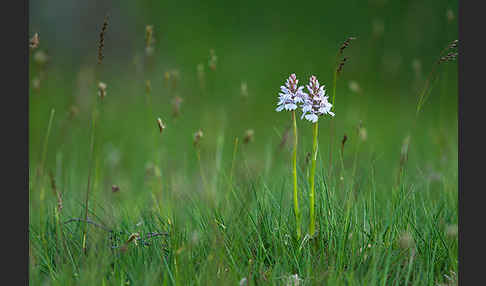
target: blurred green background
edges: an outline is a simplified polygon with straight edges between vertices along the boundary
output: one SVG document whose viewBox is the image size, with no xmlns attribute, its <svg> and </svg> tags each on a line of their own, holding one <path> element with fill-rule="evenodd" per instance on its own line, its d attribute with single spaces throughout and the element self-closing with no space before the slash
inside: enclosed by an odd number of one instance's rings
<svg viewBox="0 0 486 286">
<path fill-rule="evenodd" d="M 135 178 L 144 176 L 144 166 L 152 159 L 155 143 L 157 156 L 164 158 L 165 173 L 177 169 L 198 170 L 192 144 L 192 134 L 201 127 L 204 132 L 203 157 L 206 164 L 213 166 L 217 160 L 215 154 L 221 151 L 225 160 L 230 161 L 235 136 L 243 139 L 245 129 L 255 130 L 254 141 L 246 147 L 246 158 L 256 173 L 270 173 L 279 166 L 268 162 L 269 154 L 278 150 L 282 135 L 290 124 L 290 114 L 275 112 L 278 90 L 290 73 L 296 73 L 302 84 L 306 84 L 313 73 L 331 91 L 336 52 L 345 39 L 351 36 L 358 37 L 344 53 L 349 58 L 338 81 L 335 110 L 336 137 L 334 147 L 339 148 L 342 135 L 347 134 L 349 147 L 358 143 L 356 129 L 360 122 L 367 130 L 366 159 L 372 161 L 384 154 L 387 159 L 376 162 L 381 169 L 383 182 L 391 182 L 398 164 L 403 140 L 410 133 L 414 134 L 410 155 L 414 173 L 425 166 L 434 172 L 444 166 L 456 168 L 457 152 L 457 65 L 453 63 L 440 66 L 440 78 L 417 121 L 417 128 L 413 128 L 417 95 L 441 50 L 458 36 L 457 1 L 318 1 L 314 2 L 274 1 L 46 1 L 30 2 L 30 35 L 38 31 L 41 41 L 39 49 L 47 52 L 49 61 L 43 71 L 31 58 L 30 64 L 29 133 L 29 158 L 32 167 L 39 161 L 51 108 L 56 110 L 46 161 L 47 168 L 77 170 L 79 175 L 87 171 L 87 161 L 90 107 L 96 96 L 96 78 L 108 84 L 98 141 L 103 163 L 108 164 L 111 155 L 120 167 L 107 182 L 107 186 L 129 174 Z M 145 95 L 145 79 L 151 80 L 153 114 L 166 122 L 167 128 L 156 144 L 152 138 L 156 126 L 155 119 L 149 118 Z M 108 13 L 110 17 L 105 43 L 103 65 L 96 68 L 97 44 L 103 18 Z M 299 155 L 302 161 L 311 147 L 310 123 L 298 121 L 301 137 Z M 154 25 L 155 51 L 150 61 L 144 55 L 146 25 Z M 322 120 L 320 127 L 320 150 L 328 150 L 329 120 Z M 181 117 L 172 119 L 172 102 L 175 96 L 182 97 Z M 215 72 L 208 68 L 209 50 L 213 48 L 218 59 Z M 176 86 L 165 84 L 164 73 L 178 74 Z M 203 64 L 205 89 L 199 86 L 197 64 Z M 456 155 L 450 161 L 439 160 L 446 150 Z M 41 74 L 40 88 L 36 89 L 31 82 Z M 242 94 L 241 86 L 246 83 L 248 95 Z M 58 165 L 68 161 L 74 168 Z M 81 175 L 79 184 L 84 186 L 85 175 Z M 125 178 L 136 186 L 137 180 Z M 288 155 L 279 158 L 287 163 Z"/>
</svg>

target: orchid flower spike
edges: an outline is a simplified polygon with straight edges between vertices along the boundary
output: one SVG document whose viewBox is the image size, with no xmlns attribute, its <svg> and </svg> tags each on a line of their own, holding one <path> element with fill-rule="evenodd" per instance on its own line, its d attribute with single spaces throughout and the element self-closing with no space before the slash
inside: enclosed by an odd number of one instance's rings
<svg viewBox="0 0 486 286">
<path fill-rule="evenodd" d="M 332 116 L 336 115 L 331 111 L 332 104 L 328 102 L 328 96 L 325 96 L 325 85 L 320 86 L 318 81 L 315 76 L 311 76 L 309 84 L 307 86 L 309 93 L 304 99 L 302 106 L 302 111 L 303 113 L 301 118 L 304 118 L 313 123 L 317 122 L 320 116 L 327 114 Z"/>
<path fill-rule="evenodd" d="M 278 98 L 279 99 L 278 106 L 275 111 L 279 112 L 284 109 L 290 111 L 297 109 L 297 103 L 304 103 L 304 98 L 307 97 L 307 94 L 303 92 L 304 86 L 298 87 L 298 81 L 295 74 L 291 74 L 287 80 L 285 86 L 281 86 L 281 91 Z"/>
</svg>

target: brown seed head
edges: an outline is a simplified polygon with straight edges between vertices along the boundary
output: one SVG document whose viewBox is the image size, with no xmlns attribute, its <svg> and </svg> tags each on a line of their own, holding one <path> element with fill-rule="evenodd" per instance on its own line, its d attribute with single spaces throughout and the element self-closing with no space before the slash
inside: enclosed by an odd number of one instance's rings
<svg viewBox="0 0 486 286">
<path fill-rule="evenodd" d="M 350 45 L 351 41 L 356 39 L 356 37 L 351 37 L 347 38 L 341 46 L 339 50 L 339 52 L 342 56 L 344 49 L 345 49 Z"/>
<path fill-rule="evenodd" d="M 203 138 L 203 133 L 201 129 L 199 129 L 194 135 L 194 140 L 193 142 L 195 147 L 198 147 L 200 143 L 202 136 Z"/>
<path fill-rule="evenodd" d="M 311 159 L 311 152 L 307 152 L 306 155 L 305 160 L 305 164 L 306 166 L 310 163 Z"/>
<path fill-rule="evenodd" d="M 344 147 L 348 137 L 347 136 L 345 133 L 341 142 L 341 152 L 343 155 Z"/>
<path fill-rule="evenodd" d="M 106 15 L 104 19 L 103 25 L 100 33 L 98 45 L 98 64 L 101 64 L 104 57 L 103 50 L 104 46 L 105 34 L 107 29 L 108 23 L 108 15 Z"/>
<path fill-rule="evenodd" d="M 119 191 L 120 191 L 120 187 L 117 185 L 112 185 L 112 187 L 111 188 L 113 193 L 115 193 Z"/>
<path fill-rule="evenodd" d="M 342 71 L 343 67 L 345 63 L 349 58 L 350 57 L 343 57 L 343 58 L 340 63 L 337 69 L 337 73 L 340 74 Z"/>
<path fill-rule="evenodd" d="M 248 143 L 253 141 L 254 137 L 254 130 L 252 129 L 248 129 L 247 131 L 246 129 L 245 135 L 243 141 L 245 144 L 249 144 Z"/>
</svg>

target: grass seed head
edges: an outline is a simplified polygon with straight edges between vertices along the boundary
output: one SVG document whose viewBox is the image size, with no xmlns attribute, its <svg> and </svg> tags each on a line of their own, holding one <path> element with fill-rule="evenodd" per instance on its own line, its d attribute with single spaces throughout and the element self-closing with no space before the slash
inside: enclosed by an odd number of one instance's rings
<svg viewBox="0 0 486 286">
<path fill-rule="evenodd" d="M 254 137 L 254 130 L 252 129 L 248 129 L 247 131 L 246 129 L 245 135 L 243 140 L 244 144 L 248 144 L 248 143 L 253 141 Z"/>
<path fill-rule="evenodd" d="M 350 57 L 343 57 L 341 61 L 338 66 L 337 71 L 338 75 L 339 74 L 342 72 L 344 65 L 349 58 Z"/>
<path fill-rule="evenodd" d="M 151 162 L 147 162 L 145 165 L 145 172 L 146 176 L 149 176 L 150 177 L 155 175 L 155 167 L 153 163 Z"/>
<path fill-rule="evenodd" d="M 174 118 L 177 118 L 180 114 L 180 110 L 181 104 L 183 100 L 181 97 L 177 96 L 176 95 L 172 101 L 172 107 L 173 111 L 172 113 Z"/>
<path fill-rule="evenodd" d="M 63 202 L 61 194 L 58 192 L 54 175 L 53 175 L 52 171 L 49 171 L 49 175 L 51 183 L 51 187 L 55 196 L 56 196 L 57 200 L 57 210 L 59 214 L 62 211 L 63 207 Z"/>
<path fill-rule="evenodd" d="M 154 37 L 153 36 L 153 25 L 147 25 L 145 31 L 146 31 L 145 36 L 145 42 L 146 54 L 149 56 L 153 54 L 153 44 L 155 41 Z"/>
<path fill-rule="evenodd" d="M 360 120 L 359 124 L 356 131 L 358 136 L 362 141 L 366 141 L 367 137 L 367 133 L 366 129 L 363 124 L 362 120 Z"/>
<path fill-rule="evenodd" d="M 98 49 L 98 64 L 101 64 L 103 60 L 104 56 L 103 52 L 105 36 L 108 25 L 108 15 L 106 15 L 104 19 L 103 25 L 99 36 Z"/>
<path fill-rule="evenodd" d="M 126 240 L 126 244 L 129 244 L 130 242 L 134 242 L 135 245 L 139 245 L 137 244 L 137 240 L 140 238 L 140 234 L 138 233 L 132 233 L 129 237 L 127 241 Z"/>
<path fill-rule="evenodd" d="M 101 99 L 105 99 L 104 98 L 107 94 L 106 88 L 107 90 L 107 85 L 104 83 L 100 81 L 98 84 L 98 94 Z"/>
<path fill-rule="evenodd" d="M 339 50 L 339 55 L 342 56 L 345 49 L 350 46 L 351 41 L 355 40 L 357 38 L 355 37 L 348 37 L 341 46 Z M 341 73 L 345 63 L 349 58 L 350 57 L 343 57 L 340 61 L 337 68 L 336 69 L 336 73 L 339 75 Z"/>
<path fill-rule="evenodd" d="M 209 68 L 214 71 L 216 69 L 218 58 L 215 53 L 214 49 L 210 49 L 210 52 L 208 64 Z"/>
<path fill-rule="evenodd" d="M 306 167 L 311 161 L 311 152 L 308 152 L 306 153 L 305 162 Z"/>
<path fill-rule="evenodd" d="M 357 38 L 355 37 L 350 37 L 348 38 L 347 38 L 341 46 L 339 50 L 339 52 L 342 56 L 344 49 L 345 49 L 350 45 L 351 41 L 355 40 Z"/>
<path fill-rule="evenodd" d="M 49 59 L 49 57 L 45 51 L 41 50 L 39 50 L 34 54 L 33 59 L 36 64 L 42 67 L 46 65 Z"/>
<path fill-rule="evenodd" d="M 451 23 L 455 18 L 454 12 L 450 9 L 448 9 L 446 13 L 446 16 L 449 23 Z"/>
<path fill-rule="evenodd" d="M 347 136 L 345 133 L 341 142 L 341 152 L 343 155 L 344 147 L 348 137 Z"/>
<path fill-rule="evenodd" d="M 444 56 L 439 59 L 439 63 L 451 62 L 455 60 L 456 60 L 456 59 L 458 55 L 458 53 L 456 52 L 451 52 L 449 53 L 445 56 Z"/>
<path fill-rule="evenodd" d="M 159 129 L 160 133 L 162 134 L 162 133 L 165 128 L 165 126 L 162 121 L 160 117 L 159 119 L 158 117 L 157 122 Z"/>
<path fill-rule="evenodd" d="M 449 44 L 449 49 L 457 48 L 458 46 L 458 41 L 457 39 L 453 41 L 452 41 L 450 45 Z"/>
<path fill-rule="evenodd" d="M 35 33 L 31 39 L 29 41 L 29 46 L 31 50 L 32 50 L 36 49 L 39 45 L 40 42 L 40 38 L 38 34 L 39 33 Z"/>
<path fill-rule="evenodd" d="M 357 93 L 361 93 L 361 88 L 357 81 L 356 81 L 353 80 L 349 82 L 349 88 L 352 92 Z"/>
<path fill-rule="evenodd" d="M 146 80 L 145 85 L 146 89 L 146 93 L 149 94 L 151 93 L 151 82 L 150 80 Z"/>
<path fill-rule="evenodd" d="M 401 151 L 401 156 L 400 165 L 402 166 L 407 162 L 408 158 L 408 153 L 410 141 L 410 135 L 408 135 L 404 140 L 402 144 Z"/>
<path fill-rule="evenodd" d="M 367 132 L 366 128 L 362 127 L 363 128 L 360 128 L 359 134 L 360 138 L 362 141 L 366 141 L 367 139 Z"/>
<path fill-rule="evenodd" d="M 171 73 L 172 83 L 172 88 L 173 90 L 176 89 L 177 85 L 177 83 L 180 77 L 180 73 L 179 70 L 171 70 L 170 75 Z"/>
<path fill-rule="evenodd" d="M 244 97 L 248 97 L 248 91 L 247 82 L 243 81 L 242 80 L 240 87 L 240 91 L 242 96 Z"/>
<path fill-rule="evenodd" d="M 117 185 L 112 185 L 112 187 L 111 188 L 113 193 L 119 192 L 120 191 L 120 187 Z"/>
<path fill-rule="evenodd" d="M 198 131 L 194 133 L 193 143 L 195 147 L 199 147 L 201 139 L 202 139 L 203 135 L 203 133 L 201 129 L 198 130 Z"/>
<path fill-rule="evenodd" d="M 73 105 L 72 105 L 69 110 L 69 118 L 72 119 L 76 117 L 79 113 L 79 108 L 77 106 Z"/>
<path fill-rule="evenodd" d="M 412 61 L 412 69 L 413 69 L 415 74 L 417 77 L 420 76 L 420 75 L 422 71 L 422 65 L 420 60 L 416 58 Z"/>
<path fill-rule="evenodd" d="M 168 71 L 167 70 L 164 74 L 164 78 L 166 86 L 168 87 L 169 85 L 170 80 L 171 76 L 171 73 Z"/>
<path fill-rule="evenodd" d="M 39 91 L 40 90 L 40 86 L 41 82 L 39 77 L 35 76 L 32 80 L 32 87 L 35 91 Z"/>
<path fill-rule="evenodd" d="M 458 41 L 457 39 L 453 41 L 444 49 L 443 53 L 446 52 L 448 53 L 444 56 L 441 56 L 438 61 L 438 63 L 452 62 L 453 61 L 457 59 L 458 53 L 456 49 L 458 48 Z"/>
</svg>

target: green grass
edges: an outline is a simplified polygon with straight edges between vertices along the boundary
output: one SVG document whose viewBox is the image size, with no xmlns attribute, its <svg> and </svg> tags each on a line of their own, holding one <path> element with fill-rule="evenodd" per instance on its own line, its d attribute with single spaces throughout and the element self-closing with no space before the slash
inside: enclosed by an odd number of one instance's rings
<svg viewBox="0 0 486 286">
<path fill-rule="evenodd" d="M 457 236 L 447 236 L 446 228 L 457 223 L 457 134 L 456 115 L 439 120 L 437 113 L 425 111 L 419 119 L 420 124 L 413 130 L 414 104 L 413 100 L 399 105 L 382 100 L 370 104 L 370 100 L 343 90 L 339 111 L 335 116 L 336 140 L 332 166 L 329 170 L 328 119 L 321 122 L 316 174 L 317 238 L 296 240 L 290 167 L 291 145 L 281 150 L 279 133 L 283 133 L 288 116 L 268 110 L 267 120 L 257 124 L 250 113 L 231 112 L 207 105 L 193 106 L 187 93 L 180 118 L 172 120 L 166 91 L 153 89 L 154 112 L 166 118 L 167 127 L 159 138 L 158 147 L 154 148 L 152 129 L 158 128 L 155 121 L 148 124 L 142 86 L 122 87 L 122 81 L 110 83 L 97 135 L 98 156 L 93 168 L 93 185 L 89 219 L 114 231 L 110 232 L 89 223 L 88 254 L 82 254 L 82 236 L 84 224 L 78 222 L 62 223 L 72 218 L 83 218 L 84 200 L 89 160 L 89 108 L 69 120 L 62 86 L 50 93 L 30 94 L 31 117 L 40 119 L 30 124 L 31 180 L 38 163 L 43 161 L 40 144 L 46 134 L 50 108 L 56 108 L 56 116 L 53 121 L 44 169 L 53 171 L 58 189 L 62 192 L 63 208 L 57 222 L 55 212 L 57 200 L 46 175 L 39 179 L 39 186 L 30 189 L 30 220 L 29 224 L 30 280 L 33 285 L 48 281 L 55 285 L 77 284 L 118 285 L 126 283 L 138 285 L 236 284 L 244 277 L 260 285 L 284 284 L 289 275 L 298 274 L 304 284 L 355 285 L 416 285 L 434 285 L 447 279 L 443 276 L 458 268 Z M 298 157 L 299 200 L 302 216 L 303 235 L 308 232 L 309 212 L 306 154 L 312 148 L 308 122 L 299 121 L 300 133 Z M 204 131 L 201 147 L 201 165 L 210 186 L 203 188 L 196 152 L 192 145 L 192 135 L 200 126 Z M 410 133 L 409 160 L 397 185 L 402 140 Z M 149 245 L 130 243 L 125 253 L 120 248 L 132 233 L 139 233 L 143 239 L 151 231 L 165 234 L 145 240 Z M 250 127 L 256 129 L 254 142 L 240 145 L 234 155 L 234 138 Z M 400 236 L 408 232 L 415 242 L 412 249 L 400 248 Z M 358 118 L 362 120 L 367 132 L 366 142 L 357 137 Z M 341 163 L 339 142 L 345 132 L 349 136 Z M 129 97 L 118 92 L 124 88 L 140 89 L 139 96 Z M 271 92 L 254 90 L 255 94 L 269 94 L 267 101 L 275 100 Z M 148 162 L 160 162 L 155 171 L 147 167 Z M 121 186 L 118 193 L 111 192 L 112 183 Z M 39 196 L 41 187 L 46 188 L 44 201 Z M 246 123 L 234 119 L 245 116 L 249 117 Z M 232 182 L 230 186 L 233 156 L 235 161 Z M 445 104 L 442 109 L 457 113 Z M 440 99 L 431 97 L 430 106 Z"/>
</svg>

